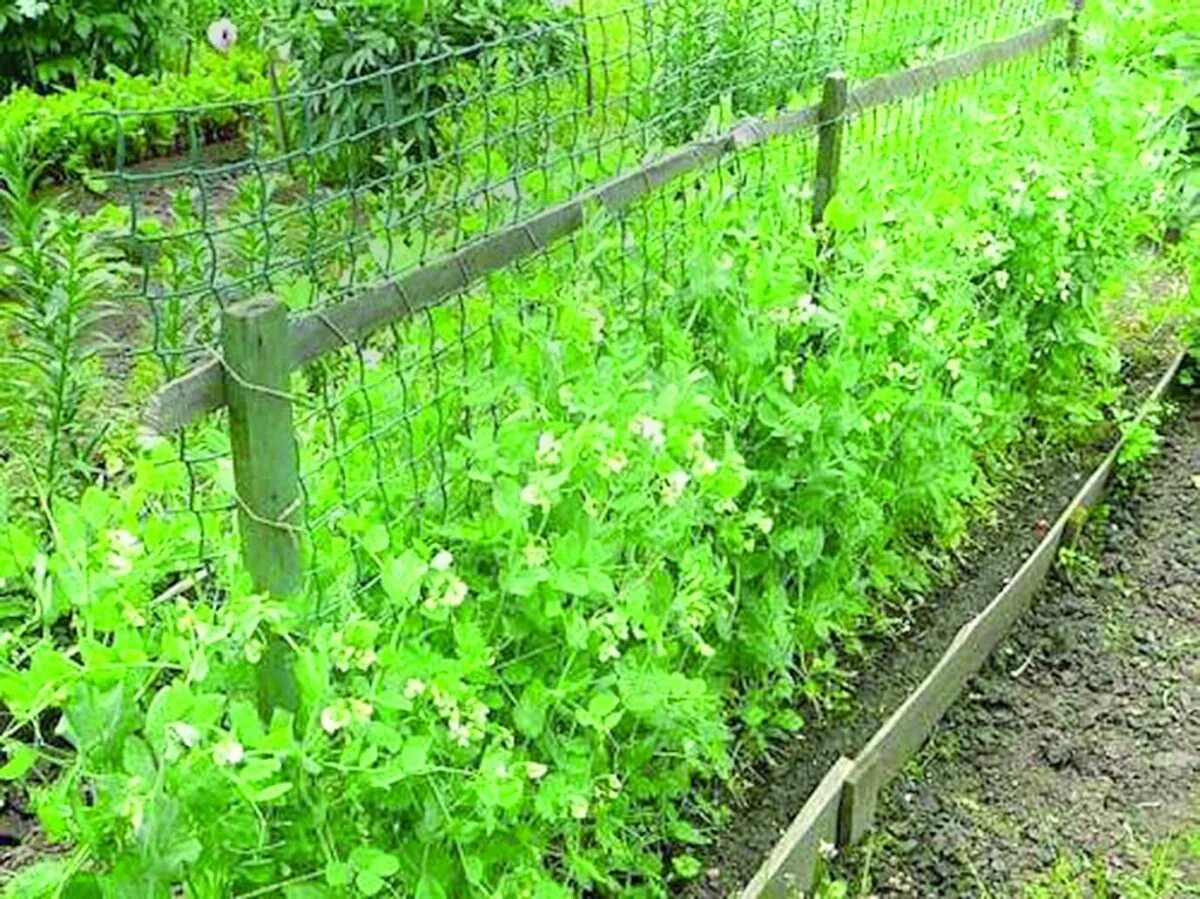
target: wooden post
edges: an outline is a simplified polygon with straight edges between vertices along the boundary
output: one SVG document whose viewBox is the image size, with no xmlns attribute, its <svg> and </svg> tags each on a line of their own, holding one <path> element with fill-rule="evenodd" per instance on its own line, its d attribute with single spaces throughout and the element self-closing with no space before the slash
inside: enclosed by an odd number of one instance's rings
<svg viewBox="0 0 1200 899">
<path fill-rule="evenodd" d="M 230 434 L 244 558 L 256 588 L 276 596 L 288 596 L 299 592 L 302 582 L 296 526 L 300 496 L 289 389 L 291 362 L 287 309 L 272 298 L 265 297 L 234 304 L 223 313 L 221 336 L 225 362 L 225 392 L 229 407 Z"/>
<path fill-rule="evenodd" d="M 224 389 L 229 408 L 229 424 L 243 557 L 255 588 L 278 598 L 296 595 L 303 586 L 297 527 L 300 517 L 300 491 L 289 389 L 292 356 L 287 309 L 271 297 L 263 297 L 231 305 L 223 313 L 221 337 L 224 359 Z M 273 634 L 258 665 L 259 711 L 267 721 L 276 707 L 297 711 L 298 693 L 292 668 L 292 650 L 282 638 Z"/>
<path fill-rule="evenodd" d="M 1078 71 L 1081 63 L 1081 44 L 1082 14 L 1086 0 L 1072 0 L 1072 12 L 1069 24 L 1067 54 L 1068 69 L 1072 72 Z"/>
<path fill-rule="evenodd" d="M 828 75 L 825 81 L 818 122 L 818 151 L 816 167 L 812 220 L 814 227 L 822 223 L 826 209 L 836 190 L 841 157 L 845 115 L 848 104 L 848 88 L 846 75 L 841 72 L 833 72 Z"/>
</svg>

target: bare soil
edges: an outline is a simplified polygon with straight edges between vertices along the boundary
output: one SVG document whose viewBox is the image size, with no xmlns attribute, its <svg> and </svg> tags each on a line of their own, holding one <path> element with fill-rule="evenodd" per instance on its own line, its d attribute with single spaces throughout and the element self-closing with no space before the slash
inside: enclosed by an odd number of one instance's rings
<svg viewBox="0 0 1200 899">
<path fill-rule="evenodd" d="M 1194 402 L 1167 428 L 1161 454 L 1067 552 L 1030 613 L 1017 626 L 909 770 L 888 790 L 873 837 L 846 859 L 840 874 L 873 896 L 1013 896 L 1061 856 L 1104 859 L 1114 871 L 1133 865 L 1131 837 L 1149 841 L 1200 826 L 1200 403 Z"/>
</svg>

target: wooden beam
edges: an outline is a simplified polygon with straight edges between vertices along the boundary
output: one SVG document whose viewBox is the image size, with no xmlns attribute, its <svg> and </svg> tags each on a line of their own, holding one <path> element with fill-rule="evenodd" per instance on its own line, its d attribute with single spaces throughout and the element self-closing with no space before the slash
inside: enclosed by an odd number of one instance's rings
<svg viewBox="0 0 1200 899">
<path fill-rule="evenodd" d="M 1102 498 L 1127 439 L 1123 436 L 1095 469 L 1032 554 L 994 600 L 960 630 L 936 666 L 881 727 L 855 759 L 854 767 L 845 780 L 838 845 L 852 845 L 872 827 L 880 792 L 900 772 L 908 758 L 929 738 L 934 728 L 996 646 L 1026 610 L 1051 569 L 1060 543 Z M 1178 352 L 1145 400 L 1133 426 L 1142 423 L 1168 390 L 1187 355 Z"/>
<path fill-rule="evenodd" d="M 1072 0 L 1072 14 L 1070 19 L 1067 52 L 1067 63 L 1070 71 L 1077 72 L 1081 63 L 1081 33 L 1082 25 L 1081 20 L 1086 0 Z"/>
</svg>

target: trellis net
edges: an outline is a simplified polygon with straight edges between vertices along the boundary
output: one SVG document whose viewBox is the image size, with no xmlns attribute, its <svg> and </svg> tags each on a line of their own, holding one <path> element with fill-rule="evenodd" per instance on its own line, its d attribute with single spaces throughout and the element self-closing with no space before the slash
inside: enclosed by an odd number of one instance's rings
<svg viewBox="0 0 1200 899">
<path fill-rule="evenodd" d="M 763 259 L 757 274 L 770 297 L 806 296 L 815 290 L 809 247 L 815 127 L 723 157 L 610 212 L 593 205 L 575 234 L 487 274 L 456 260 L 464 289 L 431 298 L 407 293 L 405 277 L 478 242 L 751 116 L 768 117 L 817 102 L 825 75 L 840 68 L 854 84 L 1025 31 L 1064 9 L 1056 0 L 685 0 L 583 0 L 548 4 L 543 19 L 473 43 L 449 32 L 411 59 L 325 84 L 307 80 L 301 61 L 278 61 L 277 90 L 255 102 L 144 112 L 105 111 L 118 138 L 110 187 L 127 205 L 121 235 L 140 267 L 136 290 L 121 300 L 139 310 L 138 365 L 145 378 L 166 382 L 219 356 L 219 311 L 237 300 L 270 293 L 297 315 L 328 310 L 369 290 L 411 312 L 299 370 L 293 382 L 307 567 L 320 603 L 335 602 L 385 576 L 378 553 L 422 540 L 434 544 L 487 531 L 506 503 L 540 506 L 554 482 L 517 480 L 514 460 L 561 451 L 540 437 L 540 413 L 560 418 L 627 404 L 631 428 L 649 427 L 635 409 L 692 403 L 696 398 L 658 393 L 661 367 L 691 360 L 698 382 L 740 348 L 712 341 L 711 310 L 696 304 L 697 290 L 726 290 L 723 245 L 769 233 L 798 235 L 794 257 Z M 227 435 L 219 412 L 168 433 L 156 452 L 170 500 L 163 513 L 189 516 L 195 537 L 178 551 L 184 566 L 234 554 L 229 535 L 236 508 Z M 847 166 L 868 164 L 872 154 L 907 154 L 917 162 L 931 129 L 953 129 L 956 105 L 983 80 L 1009 79 L 1017 96 L 1022 75 L 1044 60 L 1030 56 L 907 100 L 848 115 Z M 177 157 L 142 160 L 147 134 L 167 129 L 180 135 Z"/>
</svg>

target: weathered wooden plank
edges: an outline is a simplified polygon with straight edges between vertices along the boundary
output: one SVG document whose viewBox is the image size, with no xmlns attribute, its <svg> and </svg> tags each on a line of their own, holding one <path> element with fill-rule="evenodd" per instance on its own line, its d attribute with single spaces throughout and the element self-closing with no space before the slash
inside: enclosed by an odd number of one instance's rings
<svg viewBox="0 0 1200 899">
<path fill-rule="evenodd" d="M 1072 12 L 1070 20 L 1067 50 L 1067 62 L 1069 70 L 1074 72 L 1079 70 L 1081 59 L 1081 42 L 1082 16 L 1085 5 L 1085 0 L 1072 0 Z"/>
<path fill-rule="evenodd" d="M 222 370 L 219 360 L 211 360 L 201 364 L 163 386 L 149 401 L 144 416 L 145 424 L 158 433 L 165 435 L 178 431 L 209 412 L 223 407 L 226 403 Z"/>
<path fill-rule="evenodd" d="M 841 756 L 831 767 L 773 849 L 766 860 L 741 894 L 741 899 L 787 899 L 811 888 L 821 857 L 822 844 L 836 847 L 838 834 L 838 815 L 845 778 L 853 768 L 853 761 Z"/>
<path fill-rule="evenodd" d="M 227 307 L 222 317 L 221 339 L 224 356 L 224 393 L 228 402 L 231 451 L 239 511 L 239 524 L 244 560 L 256 589 L 282 598 L 300 591 L 302 579 L 296 524 L 299 520 L 300 492 L 291 402 L 288 396 L 291 369 L 290 344 L 286 306 L 266 296 Z"/>
<path fill-rule="evenodd" d="M 286 306 L 266 296 L 232 305 L 223 312 L 221 335 L 224 364 L 220 370 L 229 409 L 229 428 L 243 559 L 256 589 L 284 599 L 301 591 L 303 583 L 297 526 L 301 516 L 301 497 L 289 387 L 291 369 L 289 328 Z M 256 671 L 259 713 L 268 722 L 276 709 L 298 710 L 299 694 L 293 670 L 294 652 L 280 636 L 271 633 Z"/>
<path fill-rule="evenodd" d="M 854 769 L 847 778 L 843 804 L 839 845 L 849 845 L 859 840 L 872 826 L 880 790 L 899 773 L 907 760 L 925 741 L 961 692 L 970 677 L 979 670 L 994 647 L 1028 606 L 1049 571 L 1065 527 L 1064 516 L 1059 519 L 1013 578 L 983 612 L 960 630 L 936 666 L 893 714 L 856 758 Z"/>
</svg>

